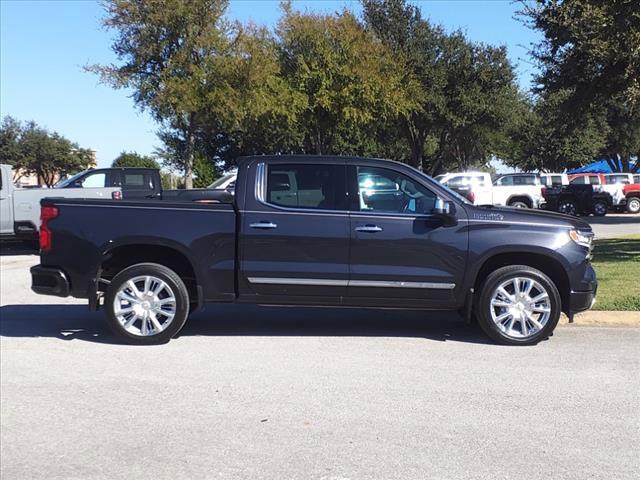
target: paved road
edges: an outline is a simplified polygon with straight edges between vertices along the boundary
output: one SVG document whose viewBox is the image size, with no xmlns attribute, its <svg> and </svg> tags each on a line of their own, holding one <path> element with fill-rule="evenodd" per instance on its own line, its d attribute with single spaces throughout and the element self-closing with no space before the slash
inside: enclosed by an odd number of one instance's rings
<svg viewBox="0 0 640 480">
<path fill-rule="evenodd" d="M 591 225 L 595 233 L 597 238 L 601 239 L 618 237 L 622 235 L 635 234 L 640 234 L 640 214 L 633 215 L 627 214 L 609 214 L 604 217 L 584 217 Z"/>
<path fill-rule="evenodd" d="M 0 309 L 0 477 L 7 480 L 16 478 L 141 479 L 217 478 L 226 479 L 534 479 L 637 478 L 640 438 L 640 329 L 561 326 L 552 339 L 535 347 L 511 348 L 487 344 L 483 336 L 450 316 L 409 312 L 353 310 L 243 307 L 212 308 L 191 319 L 180 338 L 159 347 L 133 347 L 114 344 L 98 313 L 89 313 L 84 305 L 32 295 L 26 290 L 28 257 L 6 256 L 2 259 Z"/>
</svg>

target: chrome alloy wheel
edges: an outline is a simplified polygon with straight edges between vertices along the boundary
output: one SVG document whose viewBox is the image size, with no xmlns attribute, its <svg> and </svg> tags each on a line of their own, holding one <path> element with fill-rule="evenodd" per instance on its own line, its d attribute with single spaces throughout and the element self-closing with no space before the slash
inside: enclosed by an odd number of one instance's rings
<svg viewBox="0 0 640 480">
<path fill-rule="evenodd" d="M 524 277 L 515 277 L 500 284 L 492 294 L 490 306 L 492 320 L 503 334 L 509 337 L 521 339 L 528 338 L 540 332 L 548 322 L 551 315 L 551 303 L 549 295 L 545 288 L 538 282 L 530 278 Z"/>
<path fill-rule="evenodd" d="M 150 336 L 158 334 L 167 328 L 172 322 L 175 316 L 177 308 L 175 295 L 169 285 L 158 277 L 150 276 L 137 276 L 124 283 L 116 293 L 113 303 L 113 310 L 117 320 L 128 333 L 138 336 Z"/>
</svg>

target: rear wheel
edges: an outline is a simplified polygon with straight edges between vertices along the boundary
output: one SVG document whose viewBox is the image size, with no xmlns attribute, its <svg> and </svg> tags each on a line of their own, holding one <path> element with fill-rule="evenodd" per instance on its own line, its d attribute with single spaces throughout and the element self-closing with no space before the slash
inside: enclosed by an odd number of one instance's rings
<svg viewBox="0 0 640 480">
<path fill-rule="evenodd" d="M 593 208 L 595 217 L 596 216 L 597 216 L 601 217 L 606 215 L 607 214 L 608 206 L 606 202 L 601 200 L 595 202 Z"/>
<path fill-rule="evenodd" d="M 529 204 L 523 200 L 516 200 L 509 203 L 509 206 L 516 208 L 530 208 Z"/>
<path fill-rule="evenodd" d="M 179 276 L 172 270 L 162 265 L 151 263 L 142 263 L 124 269 L 113 278 L 105 295 L 105 306 L 107 321 L 111 329 L 128 343 L 144 345 L 166 343 L 181 330 L 189 314 L 189 298 L 186 286 Z"/>
<path fill-rule="evenodd" d="M 628 199 L 627 204 L 627 212 L 635 214 L 640 212 L 640 197 L 632 197 Z"/>
<path fill-rule="evenodd" d="M 561 311 L 561 302 L 559 293 L 555 285 L 543 272 L 528 266 L 517 265 L 503 267 L 491 273 L 485 281 L 476 304 L 476 314 L 479 324 L 486 334 L 498 343 L 509 345 L 532 345 L 547 338 L 554 330 L 558 322 Z"/>
<path fill-rule="evenodd" d="M 578 212 L 576 203 L 573 200 L 567 199 L 561 200 L 558 206 L 558 211 L 568 215 L 577 216 Z"/>
</svg>

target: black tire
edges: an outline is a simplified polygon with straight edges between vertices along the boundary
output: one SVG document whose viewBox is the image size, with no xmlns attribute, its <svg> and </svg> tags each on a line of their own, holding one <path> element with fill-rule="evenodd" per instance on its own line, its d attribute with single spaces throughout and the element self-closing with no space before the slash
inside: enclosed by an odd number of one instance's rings
<svg viewBox="0 0 640 480">
<path fill-rule="evenodd" d="M 561 311 L 561 299 L 558 290 L 549 277 L 542 272 L 532 267 L 521 265 L 513 265 L 500 268 L 491 273 L 485 280 L 474 304 L 477 321 L 481 328 L 491 339 L 500 344 L 507 345 L 533 345 L 548 338 L 553 332 L 558 323 Z M 516 338 L 506 335 L 496 324 L 491 315 L 491 301 L 495 290 L 504 282 L 517 277 L 522 277 L 535 280 L 545 289 L 549 297 L 550 307 L 550 315 L 547 322 L 541 330 L 527 338 Z"/>
<path fill-rule="evenodd" d="M 511 201 L 509 204 L 509 206 L 516 208 L 531 208 L 529 204 L 526 202 L 522 200 L 514 200 L 516 201 Z"/>
<path fill-rule="evenodd" d="M 577 216 L 578 214 L 578 210 L 575 201 L 568 199 L 564 200 L 561 200 L 558 205 L 558 212 L 563 213 L 568 215 Z"/>
<path fill-rule="evenodd" d="M 181 278 L 172 270 L 162 265 L 153 263 L 141 263 L 126 268 L 117 274 L 111 281 L 105 295 L 104 307 L 106 314 L 107 323 L 113 332 L 128 343 L 138 345 L 149 345 L 166 343 L 181 330 L 188 316 L 190 303 L 187 289 Z M 172 320 L 166 328 L 158 333 L 145 336 L 135 335 L 126 330 L 118 320 L 114 310 L 114 301 L 117 293 L 125 283 L 134 278 L 141 276 L 152 276 L 164 281 L 172 291 L 175 299 L 175 314 Z"/>
<path fill-rule="evenodd" d="M 607 202 L 602 200 L 597 200 L 599 201 L 594 202 L 593 209 L 594 216 L 601 217 L 606 216 L 608 210 L 608 206 Z"/>
<path fill-rule="evenodd" d="M 634 214 L 639 213 L 640 211 L 640 197 L 629 197 L 627 201 L 627 212 Z"/>
</svg>

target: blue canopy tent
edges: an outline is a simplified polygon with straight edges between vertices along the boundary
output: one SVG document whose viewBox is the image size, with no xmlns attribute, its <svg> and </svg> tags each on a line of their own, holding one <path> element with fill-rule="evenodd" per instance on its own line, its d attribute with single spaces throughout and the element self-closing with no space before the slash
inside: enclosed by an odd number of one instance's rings
<svg viewBox="0 0 640 480">
<path fill-rule="evenodd" d="M 577 173 L 616 173 L 611 170 L 609 163 L 605 160 L 600 160 L 593 163 L 576 169 L 570 170 L 566 173 L 572 174 Z M 618 159 L 619 172 L 622 168 L 621 162 Z M 635 165 L 635 162 L 631 161 L 630 166 L 632 169 Z"/>
</svg>

